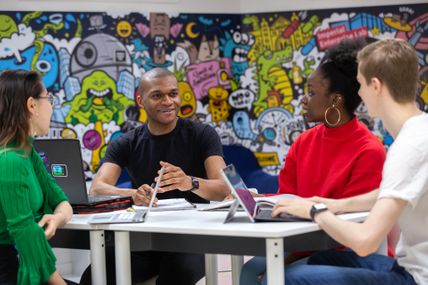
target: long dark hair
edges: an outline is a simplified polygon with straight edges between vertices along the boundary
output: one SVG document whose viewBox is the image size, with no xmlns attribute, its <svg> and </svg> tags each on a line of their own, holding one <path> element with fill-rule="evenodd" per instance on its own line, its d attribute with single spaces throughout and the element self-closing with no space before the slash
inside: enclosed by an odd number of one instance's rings
<svg viewBox="0 0 428 285">
<path fill-rule="evenodd" d="M 29 97 L 38 98 L 43 91 L 43 87 L 40 76 L 37 72 L 21 70 L 5 70 L 0 76 L 0 147 L 4 147 L 8 144 L 12 142 L 16 143 L 16 148 L 19 149 L 29 150 L 30 144 L 29 138 L 30 126 L 30 113 L 27 107 L 27 101 Z"/>
</svg>

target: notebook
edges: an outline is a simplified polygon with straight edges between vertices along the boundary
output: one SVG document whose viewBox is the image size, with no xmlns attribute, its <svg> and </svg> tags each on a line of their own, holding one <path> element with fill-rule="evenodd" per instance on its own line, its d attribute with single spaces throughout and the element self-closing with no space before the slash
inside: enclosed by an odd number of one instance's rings
<svg viewBox="0 0 428 285">
<path fill-rule="evenodd" d="M 239 206 L 241 206 L 251 222 L 283 222 L 306 221 L 306 219 L 301 218 L 285 213 L 280 216 L 272 217 L 272 210 L 275 204 L 275 201 L 262 200 L 256 201 L 246 186 L 240 175 L 237 172 L 233 164 L 231 164 L 222 169 L 221 173 L 232 193 L 236 199 L 231 206 L 224 222 L 226 223 L 232 221 Z M 292 198 L 293 194 L 289 196 Z"/>
<path fill-rule="evenodd" d="M 95 215 L 87 222 L 90 224 L 95 224 L 118 223 L 139 223 L 144 222 L 147 218 L 153 206 L 164 171 L 164 167 L 162 167 L 156 183 L 154 188 L 154 192 L 150 200 L 148 207 L 145 209 L 139 209 L 130 211 L 122 212 L 111 213 L 107 214 Z"/>
<path fill-rule="evenodd" d="M 66 194 L 72 206 L 81 206 L 94 207 L 105 204 L 112 204 L 112 210 L 115 205 L 120 208 L 124 207 L 123 202 L 127 201 L 128 207 L 132 205 L 132 200 L 130 196 L 88 196 L 84 174 L 80 143 L 78 139 L 37 139 L 32 142 L 35 149 L 39 154 L 46 168 Z"/>
</svg>

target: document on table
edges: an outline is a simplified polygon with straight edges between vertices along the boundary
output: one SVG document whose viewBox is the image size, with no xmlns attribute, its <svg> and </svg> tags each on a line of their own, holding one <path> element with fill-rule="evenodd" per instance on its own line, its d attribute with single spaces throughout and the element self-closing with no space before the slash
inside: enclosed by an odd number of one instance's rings
<svg viewBox="0 0 428 285">
<path fill-rule="evenodd" d="M 197 207 L 195 205 L 187 201 L 186 199 L 182 198 L 176 198 L 174 199 L 159 199 L 156 204 L 156 206 L 152 207 L 151 210 L 153 212 L 168 211 L 189 210 L 194 209 Z M 145 206 L 138 206 L 134 205 L 133 208 L 138 209 L 147 209 L 147 207 Z"/>
<path fill-rule="evenodd" d="M 277 201 L 282 200 L 288 200 L 298 198 L 300 197 L 290 194 L 280 194 L 282 195 L 278 195 L 263 197 L 254 197 L 254 198 L 259 205 L 265 205 L 269 204 L 274 205 Z M 198 207 L 199 212 L 200 211 L 227 211 L 232 204 L 233 204 L 234 200 L 226 200 L 228 201 L 215 202 L 211 201 L 211 203 L 206 205 L 202 205 Z M 240 206 L 238 210 L 244 210 Z"/>
</svg>

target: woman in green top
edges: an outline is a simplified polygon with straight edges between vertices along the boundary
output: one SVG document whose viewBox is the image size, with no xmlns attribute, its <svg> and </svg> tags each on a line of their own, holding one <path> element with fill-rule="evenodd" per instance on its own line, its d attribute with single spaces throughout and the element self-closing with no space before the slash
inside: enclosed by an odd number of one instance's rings
<svg viewBox="0 0 428 285">
<path fill-rule="evenodd" d="M 32 137 L 48 134 L 50 118 L 52 114 L 52 96 L 48 94 L 37 72 L 17 71 L 4 71 L 0 76 L 0 284 L 26 284 L 66 284 L 55 268 L 56 259 L 47 240 L 53 236 L 57 228 L 69 221 L 72 215 L 72 210 L 63 191 L 48 173 L 40 157 L 32 147 Z"/>
</svg>

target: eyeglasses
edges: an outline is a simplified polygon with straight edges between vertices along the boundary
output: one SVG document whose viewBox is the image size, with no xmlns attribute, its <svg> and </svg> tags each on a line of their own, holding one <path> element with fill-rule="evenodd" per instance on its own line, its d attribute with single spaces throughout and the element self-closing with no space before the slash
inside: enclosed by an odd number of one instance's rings
<svg viewBox="0 0 428 285">
<path fill-rule="evenodd" d="M 54 99 L 55 99 L 53 94 L 51 93 L 47 93 L 47 95 L 42 97 L 38 97 L 37 99 L 47 99 L 50 104 L 53 105 L 54 103 Z"/>
</svg>

